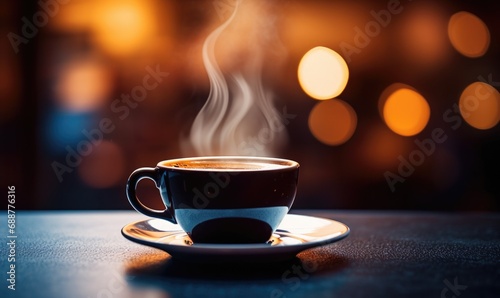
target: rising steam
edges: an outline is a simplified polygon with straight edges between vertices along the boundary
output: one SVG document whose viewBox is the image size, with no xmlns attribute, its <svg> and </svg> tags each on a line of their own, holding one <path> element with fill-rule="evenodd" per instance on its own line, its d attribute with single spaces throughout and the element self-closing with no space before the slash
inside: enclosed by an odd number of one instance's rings
<svg viewBox="0 0 500 298">
<path fill-rule="evenodd" d="M 264 22 L 255 21 L 266 17 L 261 7 L 249 6 L 241 7 L 241 1 L 237 1 L 233 12 L 229 18 L 209 35 L 203 45 L 202 53 L 203 61 L 210 83 L 210 92 L 206 102 L 192 124 L 189 137 L 190 148 L 197 155 L 251 155 L 270 156 L 286 140 L 285 125 L 279 111 L 273 106 L 273 96 L 271 92 L 266 90 L 262 81 L 263 64 L 265 61 L 264 48 L 266 41 L 268 26 L 263 26 Z M 244 62 L 232 69 L 228 75 L 224 74 L 216 60 L 215 50 L 217 41 L 223 32 L 234 25 L 238 29 L 233 31 L 236 35 L 235 39 L 241 38 L 245 39 L 244 54 L 238 52 L 235 56 L 239 62 L 243 57 Z M 242 25 L 239 17 L 248 21 Z M 241 26 L 250 32 L 241 32 Z M 243 10 L 240 16 L 238 10 Z"/>
</svg>

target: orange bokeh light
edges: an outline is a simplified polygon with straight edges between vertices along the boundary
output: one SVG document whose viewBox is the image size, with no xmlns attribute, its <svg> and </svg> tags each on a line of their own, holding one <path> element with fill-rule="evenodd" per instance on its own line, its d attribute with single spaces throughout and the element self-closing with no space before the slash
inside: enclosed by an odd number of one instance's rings
<svg viewBox="0 0 500 298">
<path fill-rule="evenodd" d="M 398 28 L 401 51 L 407 58 L 419 66 L 434 67 L 443 63 L 447 58 L 448 45 L 446 39 L 446 27 L 447 17 L 445 12 L 437 5 L 431 2 L 419 2 L 419 5 L 415 6 L 402 20 L 401 24 Z"/>
<path fill-rule="evenodd" d="M 113 80 L 111 72 L 103 65 L 98 62 L 89 59 L 85 60 L 77 60 L 70 62 L 61 69 L 55 88 L 55 92 L 61 107 L 66 110 L 73 112 L 84 112 L 97 109 L 103 105 L 111 94 L 113 86 Z"/>
<path fill-rule="evenodd" d="M 118 55 L 125 55 L 139 49 L 150 41 L 153 35 L 155 28 L 155 19 L 148 1 L 128 0 L 130 1 L 112 0 L 99 2 L 96 6 L 93 17 L 93 22 L 95 33 L 95 38 L 97 42 L 110 53 Z"/>
<path fill-rule="evenodd" d="M 171 5 L 168 1 L 146 0 L 87 0 L 85 1 L 70 1 L 62 6 L 58 13 L 54 15 L 48 25 L 49 27 L 66 32 L 72 32 L 76 33 L 85 32 L 89 32 L 93 42 L 109 54 L 119 57 L 125 57 L 138 52 L 149 48 L 156 43 L 156 31 L 159 26 L 163 29 L 167 28 L 166 23 L 171 19 L 170 15 L 164 15 L 163 19 L 159 20 L 156 14 L 155 7 L 160 6 Z M 163 12 L 169 13 L 170 9 Z"/>
<path fill-rule="evenodd" d="M 383 92 L 381 94 L 378 101 L 378 109 L 380 117 L 385 121 L 383 113 L 384 107 L 388 98 L 395 92 L 400 89 L 406 88 L 411 89 L 415 91 L 417 91 L 410 86 L 402 83 L 394 83 L 389 86 L 385 88 Z"/>
<path fill-rule="evenodd" d="M 383 102 L 383 111 L 382 109 L 383 118 L 388 127 L 394 132 L 403 136 L 410 136 L 418 134 L 424 129 L 428 122 L 430 117 L 430 109 L 429 105 L 423 96 L 421 95 L 412 87 L 401 84 L 399 85 L 391 85 L 386 90 L 393 91 L 387 95 L 387 92 L 384 92 L 378 102 Z M 384 99 L 382 96 L 388 96 Z"/>
<path fill-rule="evenodd" d="M 464 56 L 473 58 L 475 57 L 479 57 L 485 54 L 489 47 L 490 41 L 490 34 L 487 26 L 480 18 L 468 12 L 462 11 L 453 15 L 450 19 L 448 25 L 448 32 L 449 38 L 454 48 Z"/>
<path fill-rule="evenodd" d="M 320 102 L 310 112 L 308 124 L 313 135 L 320 141 L 325 144 L 334 146 L 343 144 L 351 138 L 357 126 L 357 117 L 355 111 L 350 105 L 343 101 L 338 99 L 334 99 Z"/>
<path fill-rule="evenodd" d="M 460 97 L 459 104 L 461 115 L 468 124 L 475 128 L 484 130 L 489 129 L 497 125 L 500 120 L 500 94 L 495 88 L 488 84 L 481 82 L 474 82 L 465 88 Z"/>
</svg>

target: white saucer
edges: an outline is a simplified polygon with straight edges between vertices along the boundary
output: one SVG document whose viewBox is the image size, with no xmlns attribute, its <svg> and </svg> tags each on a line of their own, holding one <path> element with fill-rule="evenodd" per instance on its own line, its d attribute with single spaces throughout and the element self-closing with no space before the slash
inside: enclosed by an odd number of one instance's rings
<svg viewBox="0 0 500 298">
<path fill-rule="evenodd" d="M 281 261 L 295 257 L 298 253 L 304 250 L 338 241 L 348 236 L 350 229 L 344 224 L 333 220 L 302 215 L 287 214 L 269 241 L 262 244 L 194 244 L 186 233 L 177 225 L 161 219 L 148 219 L 128 224 L 122 228 L 122 235 L 131 241 L 163 250 L 169 254 L 175 259 L 180 259 L 197 262 L 222 262 L 235 261 L 239 262 L 258 261 Z"/>
</svg>

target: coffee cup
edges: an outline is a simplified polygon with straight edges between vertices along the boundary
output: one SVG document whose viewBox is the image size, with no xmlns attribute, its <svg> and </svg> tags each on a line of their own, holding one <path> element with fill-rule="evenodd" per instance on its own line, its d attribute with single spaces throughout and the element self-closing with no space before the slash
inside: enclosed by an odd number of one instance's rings
<svg viewBox="0 0 500 298">
<path fill-rule="evenodd" d="M 189 236 L 194 243 L 265 243 L 272 235 L 293 204 L 297 190 L 299 164 L 295 161 L 277 158 L 230 156 L 211 156 L 174 159 L 159 162 L 155 168 L 139 168 L 132 173 L 127 181 L 126 194 L 131 205 L 139 212 L 147 216 L 163 219 L 178 224 Z M 165 206 L 165 210 L 154 210 L 144 205 L 136 196 L 136 186 L 144 177 L 154 181 Z"/>
</svg>

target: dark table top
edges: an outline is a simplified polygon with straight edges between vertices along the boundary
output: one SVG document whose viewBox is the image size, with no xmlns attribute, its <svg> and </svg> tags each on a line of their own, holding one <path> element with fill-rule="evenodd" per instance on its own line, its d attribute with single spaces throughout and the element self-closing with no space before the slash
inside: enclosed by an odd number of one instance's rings
<svg viewBox="0 0 500 298">
<path fill-rule="evenodd" d="M 345 240 L 299 253 L 297 258 L 286 262 L 266 264 L 193 264 L 177 261 L 162 251 L 128 241 L 120 233 L 122 226 L 145 217 L 133 211 L 62 211 L 18 212 L 16 220 L 16 237 L 15 257 L 16 291 L 7 289 L 9 244 L 6 216 L 0 227 L 2 237 L 0 271 L 3 275 L 0 297 L 252 297 L 488 297 L 500 297 L 500 214 L 455 214 L 410 212 L 314 211 L 296 210 L 291 213 L 305 214 L 334 219 L 347 224 L 351 229 L 351 234 Z"/>
</svg>

